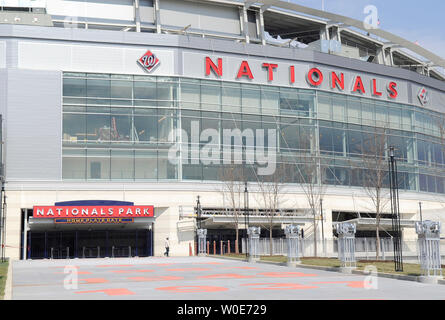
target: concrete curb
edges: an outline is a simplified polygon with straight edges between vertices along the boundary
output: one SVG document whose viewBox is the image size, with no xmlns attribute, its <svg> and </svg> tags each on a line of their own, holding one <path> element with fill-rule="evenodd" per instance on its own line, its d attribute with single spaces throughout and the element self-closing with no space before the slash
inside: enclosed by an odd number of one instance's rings
<svg viewBox="0 0 445 320">
<path fill-rule="evenodd" d="M 384 273 L 377 273 L 378 277 L 387 278 L 406 281 L 422 282 L 420 280 L 420 276 L 414 276 L 394 274 Z M 337 272 L 342 273 L 341 268 L 337 267 L 332 267 L 316 266 L 300 264 L 295 267 L 301 268 L 312 269 L 326 271 Z M 287 266 L 286 263 L 267 261 L 258 261 L 255 263 L 272 264 L 282 266 Z M 361 270 L 352 270 L 352 274 L 363 275 L 368 275 L 370 274 L 365 272 Z M 231 260 L 244 261 L 246 260 L 236 258 L 226 257 L 222 257 L 212 256 L 212 257 Z M 441 279 L 436 282 L 439 284 L 445 285 L 445 279 Z"/>
<path fill-rule="evenodd" d="M 12 300 L 12 286 L 13 270 L 12 266 L 13 264 L 13 260 L 9 259 L 8 264 L 8 269 L 6 282 L 5 289 L 4 300 Z"/>
</svg>

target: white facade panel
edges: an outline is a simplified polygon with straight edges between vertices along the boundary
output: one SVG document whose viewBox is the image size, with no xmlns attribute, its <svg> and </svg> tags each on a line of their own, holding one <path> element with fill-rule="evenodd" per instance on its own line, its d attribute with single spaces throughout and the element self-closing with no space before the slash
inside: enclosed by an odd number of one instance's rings
<svg viewBox="0 0 445 320">
<path fill-rule="evenodd" d="M 193 28 L 211 31 L 230 33 L 240 35 L 240 27 L 239 12 L 237 8 L 224 7 L 212 5 L 207 5 L 200 3 L 195 3 L 187 1 L 177 0 L 165 0 L 160 1 L 161 13 L 161 24 L 180 27 L 185 27 L 189 25 Z"/>
<path fill-rule="evenodd" d="M 5 41 L 1 41 L 0 44 L 0 68 L 5 68 L 6 66 L 6 43 Z"/>
<path fill-rule="evenodd" d="M 83 1 L 52 0 L 47 2 L 47 13 L 51 15 L 92 18 L 101 19 L 130 20 L 134 20 L 134 9 L 132 0 L 105 0 Z"/>
<path fill-rule="evenodd" d="M 61 156 L 62 144 L 61 140 L 62 124 L 62 80 L 60 72 L 9 69 L 7 73 L 7 108 L 5 118 L 6 122 L 7 140 L 5 146 L 6 178 L 11 181 L 18 180 L 61 180 Z"/>
<path fill-rule="evenodd" d="M 91 72 L 127 74 L 136 74 L 143 75 L 148 73 L 137 63 L 139 58 L 149 50 L 156 54 L 160 62 L 159 66 L 151 73 L 157 75 L 173 75 L 175 70 L 174 65 L 174 54 L 173 50 L 161 50 L 145 47 L 139 49 L 107 46 L 54 44 L 35 42 L 19 42 L 19 59 L 18 66 L 23 69 L 54 70 L 84 72 Z"/>
</svg>

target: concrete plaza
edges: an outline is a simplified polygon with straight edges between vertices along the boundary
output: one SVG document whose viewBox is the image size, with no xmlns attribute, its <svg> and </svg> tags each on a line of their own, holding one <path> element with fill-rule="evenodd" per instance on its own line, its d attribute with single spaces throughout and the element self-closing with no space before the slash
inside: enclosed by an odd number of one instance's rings
<svg viewBox="0 0 445 320">
<path fill-rule="evenodd" d="M 179 300 L 290 300 L 322 299 L 333 300 L 366 299 L 445 299 L 445 285 L 435 285 L 384 278 L 379 278 L 371 284 L 365 275 L 347 274 L 303 268 L 293 268 L 277 265 L 239 261 L 206 257 L 152 257 L 143 258 L 91 259 L 57 260 L 13 261 L 12 269 L 12 299 L 66 300 L 93 299 L 103 300 L 114 299 Z"/>
</svg>

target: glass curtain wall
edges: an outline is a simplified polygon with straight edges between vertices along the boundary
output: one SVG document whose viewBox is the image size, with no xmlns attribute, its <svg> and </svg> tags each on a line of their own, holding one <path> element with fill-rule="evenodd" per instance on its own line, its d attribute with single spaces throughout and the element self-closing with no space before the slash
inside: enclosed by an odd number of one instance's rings
<svg viewBox="0 0 445 320">
<path fill-rule="evenodd" d="M 319 155 L 327 167 L 325 183 L 342 186 L 362 186 L 365 173 L 362 158 L 377 131 L 384 134 L 385 149 L 394 145 L 399 164 L 401 189 L 440 193 L 445 193 L 443 168 L 445 164 L 443 134 L 443 115 L 412 106 L 319 91 L 183 78 L 73 73 L 65 73 L 63 87 L 63 180 L 120 180 L 127 181 L 150 180 L 220 180 L 225 150 L 230 149 L 232 160 L 238 157 L 245 163 L 254 152 L 247 147 L 252 140 L 256 148 L 274 143 L 278 152 L 276 165 L 285 164 L 289 182 L 297 183 L 302 182 L 296 173 L 301 165 Z M 247 164 L 246 168 L 250 170 L 249 180 L 254 181 L 259 178 L 254 164 Z M 169 161 L 169 153 L 175 145 L 177 149 L 175 161 Z M 276 139 L 272 141 L 268 130 L 276 130 Z M 243 135 L 239 139 L 233 138 L 235 129 Z M 202 161 L 203 149 L 211 161 Z M 172 134 L 172 129 L 182 129 L 182 134 Z"/>
</svg>

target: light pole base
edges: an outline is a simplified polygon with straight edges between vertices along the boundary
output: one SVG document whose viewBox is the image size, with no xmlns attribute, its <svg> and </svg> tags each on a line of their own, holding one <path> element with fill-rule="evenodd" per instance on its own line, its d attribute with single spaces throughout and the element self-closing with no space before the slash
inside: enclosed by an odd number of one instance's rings
<svg viewBox="0 0 445 320">
<path fill-rule="evenodd" d="M 198 255 L 199 257 L 203 257 L 208 256 L 204 253 L 199 253 Z"/>
<path fill-rule="evenodd" d="M 356 267 L 340 267 L 340 272 L 343 273 L 348 274 L 352 274 L 352 271 L 356 269 Z"/>
<path fill-rule="evenodd" d="M 437 284 L 438 282 L 438 280 L 442 280 L 444 278 L 440 276 L 419 276 L 418 279 L 419 282 L 429 284 Z"/>
<path fill-rule="evenodd" d="M 287 266 L 290 267 L 296 267 L 296 266 L 301 264 L 301 261 L 287 261 Z"/>
<path fill-rule="evenodd" d="M 249 255 L 248 262 L 253 263 L 255 263 L 260 260 L 258 257 L 254 257 L 250 256 Z"/>
</svg>

